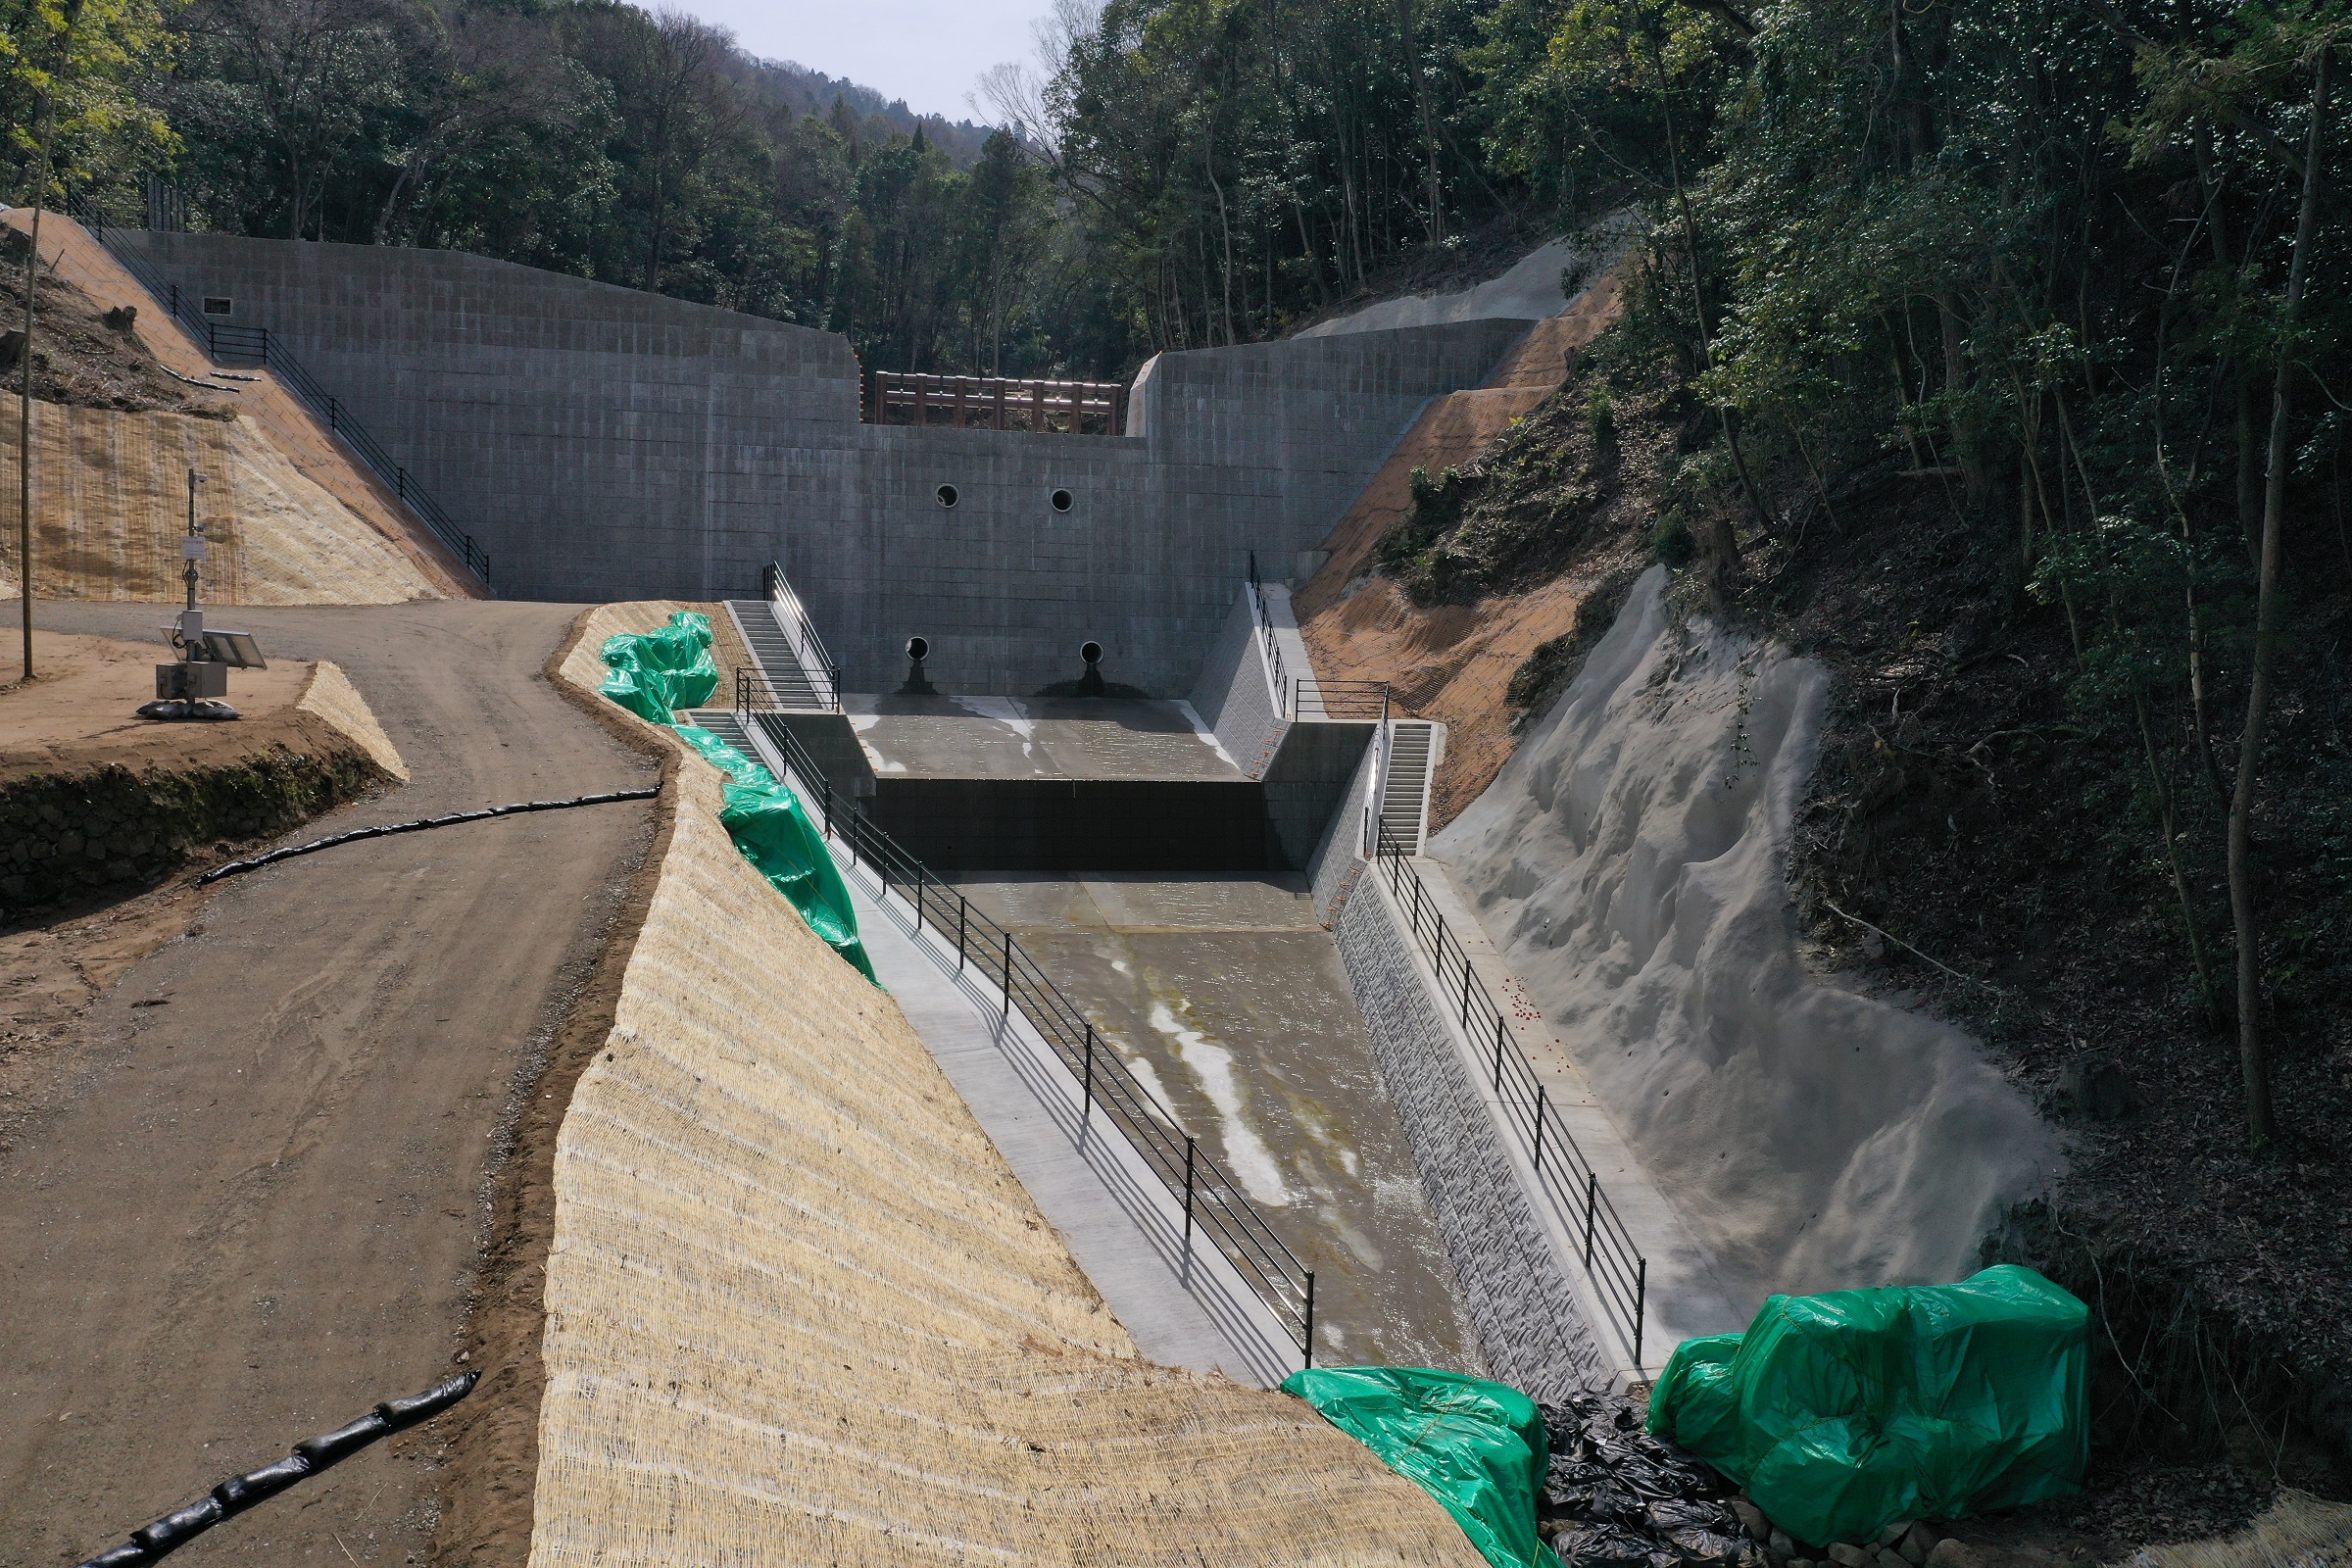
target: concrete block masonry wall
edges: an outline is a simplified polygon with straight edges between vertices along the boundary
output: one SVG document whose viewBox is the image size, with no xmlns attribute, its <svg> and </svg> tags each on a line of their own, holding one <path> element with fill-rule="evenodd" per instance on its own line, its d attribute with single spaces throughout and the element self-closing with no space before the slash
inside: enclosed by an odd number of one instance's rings
<svg viewBox="0 0 2352 1568">
<path fill-rule="evenodd" d="M 1423 1183 L 1459 1277 L 1478 1338 L 1495 1377 L 1543 1400 L 1607 1382 L 1609 1372 L 1576 1304 L 1576 1294 L 1533 1209 L 1459 1053 L 1415 967 L 1405 931 L 1378 887 L 1365 877 L 1342 906 L 1334 933 L 1381 1068 L 1414 1150 Z"/>
<path fill-rule="evenodd" d="M 1076 674 L 1078 643 L 1102 641 L 1107 677 L 1164 695 L 1187 691 L 1224 621 L 1250 550 L 1277 562 L 1317 545 L 1431 396 L 1480 383 L 1528 323 L 1499 318 L 1158 356 L 1135 383 L 1126 437 L 867 426 L 858 422 L 858 364 L 843 337 L 457 253 L 152 232 L 122 236 L 183 292 L 230 302 L 225 321 L 270 328 L 486 544 L 506 595 L 549 598 L 714 597 L 751 591 L 765 561 L 781 559 L 855 690 L 895 686 L 908 634 L 932 640 L 931 677 L 946 691 L 1022 695 Z M 1068 512 L 1052 509 L 1055 489 L 1072 493 Z"/>
</svg>

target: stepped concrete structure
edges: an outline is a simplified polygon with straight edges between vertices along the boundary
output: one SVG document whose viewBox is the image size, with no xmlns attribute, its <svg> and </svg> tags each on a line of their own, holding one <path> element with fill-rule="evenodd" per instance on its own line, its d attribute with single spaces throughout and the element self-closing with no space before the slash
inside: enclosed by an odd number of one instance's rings
<svg viewBox="0 0 2352 1568">
<path fill-rule="evenodd" d="M 119 238 L 220 320 L 266 327 L 289 346 L 501 562 L 499 591 L 510 597 L 601 600 L 665 597 L 710 600 L 749 591 L 766 562 L 782 561 L 855 690 L 891 690 L 909 635 L 930 640 L 932 678 L 946 691 L 1025 695 L 1078 674 L 1081 642 L 1102 643 L 1107 677 L 1161 697 L 1186 693 L 1222 627 L 1252 550 L 1277 580 L 1323 539 L 1433 397 L 1481 384 L 1530 324 L 1513 315 L 1157 356 L 1137 377 L 1123 436 L 861 424 L 859 364 L 843 336 L 457 253 L 142 231 Z"/>
</svg>

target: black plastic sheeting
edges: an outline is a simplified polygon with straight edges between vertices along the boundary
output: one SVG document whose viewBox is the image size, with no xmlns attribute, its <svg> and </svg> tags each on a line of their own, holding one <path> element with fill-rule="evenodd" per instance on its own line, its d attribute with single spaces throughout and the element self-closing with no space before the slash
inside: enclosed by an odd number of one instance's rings
<svg viewBox="0 0 2352 1568">
<path fill-rule="evenodd" d="M 79 1568 L 126 1568 L 153 1563 L 207 1530 L 348 1457 L 383 1438 L 425 1421 L 462 1399 L 473 1390 L 480 1373 L 468 1370 L 414 1396 L 384 1400 L 358 1420 L 336 1430 L 298 1443 L 287 1456 L 258 1469 L 225 1480 L 205 1495 L 132 1532 L 128 1542 L 86 1560 Z"/>
<path fill-rule="evenodd" d="M 1552 1454 L 1542 1507 L 1544 1532 L 1563 1563 L 1589 1568 L 1738 1568 L 1764 1561 L 1759 1544 L 1747 1539 L 1732 1503 L 1738 1488 L 1701 1460 L 1644 1434 L 1641 1408 L 1632 1401 L 1598 1394 L 1571 1395 L 1565 1403 L 1542 1405 Z"/>
<path fill-rule="evenodd" d="M 586 795 L 565 800 L 514 803 L 482 809 L 359 829 L 303 844 L 277 849 L 248 859 L 227 862 L 198 876 L 199 885 L 256 869 L 285 858 L 303 856 L 345 844 L 391 835 L 409 833 L 496 817 L 653 798 L 662 793 L 659 785 L 642 789 Z"/>
</svg>

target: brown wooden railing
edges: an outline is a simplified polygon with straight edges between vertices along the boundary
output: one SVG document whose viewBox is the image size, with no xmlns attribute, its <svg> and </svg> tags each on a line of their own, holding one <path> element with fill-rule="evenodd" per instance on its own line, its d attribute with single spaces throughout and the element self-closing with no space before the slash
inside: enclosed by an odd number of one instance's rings
<svg viewBox="0 0 2352 1568">
<path fill-rule="evenodd" d="M 1123 384 L 875 372 L 868 377 L 862 417 L 868 423 L 1026 431 L 1036 433 L 1124 434 L 1128 389 Z"/>
</svg>

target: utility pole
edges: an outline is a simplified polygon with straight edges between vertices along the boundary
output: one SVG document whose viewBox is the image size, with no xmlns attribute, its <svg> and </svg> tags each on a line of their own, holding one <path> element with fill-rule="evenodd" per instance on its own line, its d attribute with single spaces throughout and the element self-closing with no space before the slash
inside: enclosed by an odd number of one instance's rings
<svg viewBox="0 0 2352 1568">
<path fill-rule="evenodd" d="M 20 468 L 19 567 L 21 602 L 23 679 L 33 679 L 32 478 L 30 435 L 32 413 L 33 350 L 39 233 L 50 169 L 50 141 L 53 124 L 52 94 L 44 89 L 39 96 L 39 158 L 24 271 L 24 323 L 22 349 L 19 458 Z"/>
<path fill-rule="evenodd" d="M 51 171 L 55 85 L 62 80 L 70 61 L 71 37 L 84 0 L 68 0 L 64 10 L 65 30 L 57 42 L 55 76 L 38 94 L 39 161 L 33 196 L 24 277 L 24 321 L 21 382 L 19 533 L 23 679 L 33 679 L 33 601 L 31 423 L 35 306 L 40 227 Z"/>
</svg>

